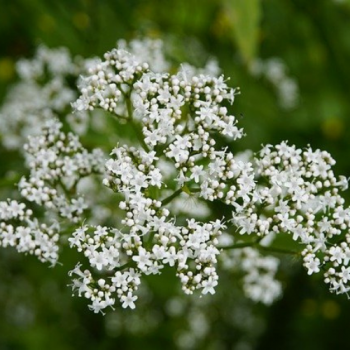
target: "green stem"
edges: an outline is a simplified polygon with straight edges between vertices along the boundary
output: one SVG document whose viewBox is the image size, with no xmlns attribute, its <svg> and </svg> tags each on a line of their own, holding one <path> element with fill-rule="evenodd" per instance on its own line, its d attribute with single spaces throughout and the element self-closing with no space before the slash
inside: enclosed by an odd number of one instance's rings
<svg viewBox="0 0 350 350">
<path fill-rule="evenodd" d="M 173 199 L 180 195 L 183 191 L 183 190 L 184 189 L 180 188 L 171 195 L 163 200 L 162 202 L 162 206 L 164 206 L 171 202 Z"/>
<path fill-rule="evenodd" d="M 131 102 L 130 93 L 126 94 L 124 94 L 124 96 L 126 104 L 128 116 L 129 120 L 133 120 L 133 115 L 132 106 Z"/>
<path fill-rule="evenodd" d="M 147 144 L 145 143 L 144 138 L 142 131 L 136 124 L 134 121 L 133 116 L 133 109 L 131 101 L 131 89 L 127 92 L 120 88 L 120 90 L 122 93 L 124 97 L 126 105 L 128 117 L 123 117 L 123 119 L 127 120 L 131 125 L 134 130 L 137 137 L 143 149 L 147 152 L 151 151 L 150 150 Z"/>
<path fill-rule="evenodd" d="M 223 247 L 219 247 L 219 249 L 226 250 L 236 249 L 240 249 L 242 248 L 256 245 L 256 242 L 254 241 L 252 242 L 244 242 L 235 244 L 228 246 Z"/>
<path fill-rule="evenodd" d="M 295 256 L 299 255 L 299 253 L 295 251 L 290 250 L 281 248 L 264 246 L 258 245 L 258 249 L 264 251 L 269 252 L 282 254 L 295 255 Z"/>
<path fill-rule="evenodd" d="M 113 116 L 117 117 L 116 118 L 128 121 L 130 119 L 128 117 L 120 115 L 114 112 L 113 111 Z"/>
<path fill-rule="evenodd" d="M 197 193 L 201 191 L 201 189 L 199 188 L 190 188 L 190 193 Z"/>
<path fill-rule="evenodd" d="M 155 231 L 153 231 L 149 233 L 149 236 L 146 242 L 146 247 L 148 248 L 152 248 L 153 239 L 155 234 Z"/>
<path fill-rule="evenodd" d="M 64 193 L 65 193 L 66 197 L 68 197 L 69 198 L 71 194 L 70 193 L 60 178 L 57 182 L 57 183 Z"/>
<path fill-rule="evenodd" d="M 142 131 L 133 121 L 134 120 L 130 120 L 131 126 L 132 126 L 139 141 L 143 149 L 147 152 L 151 151 L 150 150 L 147 144 L 145 143 L 144 138 Z"/>
<path fill-rule="evenodd" d="M 190 195 L 194 193 L 200 192 L 200 188 L 190 188 L 185 184 L 184 186 L 174 192 L 173 194 L 166 198 L 162 201 L 162 205 L 166 205 L 183 192 L 189 195 Z"/>
<path fill-rule="evenodd" d="M 76 188 L 79 181 L 77 181 L 69 190 L 62 181 L 60 178 L 57 182 L 57 183 L 63 191 L 65 193 L 66 197 L 70 198 L 72 196 L 76 194 Z"/>
<path fill-rule="evenodd" d="M 120 266 L 120 267 L 115 268 L 114 271 L 120 271 L 125 269 L 126 268 L 131 267 L 135 267 L 136 265 L 134 261 L 129 261 L 131 262 L 125 263 L 126 264 Z"/>
</svg>

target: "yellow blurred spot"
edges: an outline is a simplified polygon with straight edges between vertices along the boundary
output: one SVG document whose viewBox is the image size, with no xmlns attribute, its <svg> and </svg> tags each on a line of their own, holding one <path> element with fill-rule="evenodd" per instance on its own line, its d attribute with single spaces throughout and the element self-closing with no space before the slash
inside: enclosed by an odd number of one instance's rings
<svg viewBox="0 0 350 350">
<path fill-rule="evenodd" d="M 317 307 L 315 300 L 311 299 L 305 299 L 303 302 L 302 307 L 302 311 L 304 315 L 310 317 L 315 315 Z"/>
<path fill-rule="evenodd" d="M 322 305 L 321 310 L 324 317 L 324 318 L 329 319 L 335 319 L 339 316 L 340 312 L 340 308 L 338 304 L 335 302 L 331 300 L 326 300 Z"/>
<path fill-rule="evenodd" d="M 152 27 L 150 28 L 146 28 L 145 33 L 145 37 L 153 39 L 153 38 L 156 39 L 160 37 L 162 33 L 156 28 L 152 28 Z"/>
<path fill-rule="evenodd" d="M 56 26 L 56 22 L 54 18 L 51 16 L 47 14 L 45 14 L 41 16 L 38 21 L 38 26 L 41 31 L 46 32 L 52 32 Z"/>
<path fill-rule="evenodd" d="M 143 18 L 149 18 L 152 16 L 152 12 L 154 12 L 155 7 L 150 4 L 146 2 L 140 2 L 138 8 L 136 8 L 135 12 L 138 17 Z"/>
<path fill-rule="evenodd" d="M 9 81 L 14 75 L 14 62 L 9 58 L 5 57 L 0 59 L 0 80 L 3 81 Z"/>
<path fill-rule="evenodd" d="M 334 117 L 326 120 L 322 123 L 321 127 L 324 134 L 328 139 L 338 139 L 343 135 L 344 129 L 344 124 L 342 120 L 336 117 Z"/>
<path fill-rule="evenodd" d="M 73 17 L 73 22 L 76 27 L 81 30 L 82 30 L 86 29 L 89 25 L 90 23 L 90 19 L 88 15 L 86 13 L 82 12 L 77 12 Z"/>
<path fill-rule="evenodd" d="M 212 25 L 211 30 L 216 37 L 221 37 L 226 36 L 231 32 L 233 27 L 233 23 L 232 19 L 226 11 L 219 11 Z"/>
</svg>

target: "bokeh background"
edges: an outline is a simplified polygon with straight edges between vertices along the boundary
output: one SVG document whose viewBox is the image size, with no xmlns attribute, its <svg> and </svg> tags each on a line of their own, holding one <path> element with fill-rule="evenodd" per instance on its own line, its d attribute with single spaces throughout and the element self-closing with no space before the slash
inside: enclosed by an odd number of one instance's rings
<svg viewBox="0 0 350 350">
<path fill-rule="evenodd" d="M 337 161 L 336 173 L 350 177 L 350 1 L 320 0 L 313 1 L 295 0 L 174 0 L 166 2 L 159 0 L 66 0 L 56 1 L 34 0 L 0 0 L 0 103 L 8 89 L 16 81 L 15 62 L 22 57 L 31 57 L 39 44 L 55 47 L 65 46 L 75 55 L 86 57 L 101 55 L 115 46 L 117 40 L 139 37 L 161 38 L 172 43 L 178 59 L 200 65 L 205 62 L 197 62 L 203 55 L 216 57 L 225 76 L 231 77 L 230 85 L 241 87 L 242 94 L 235 99 L 234 110 L 246 132 L 247 136 L 235 146 L 238 150 L 251 149 L 256 152 L 262 144 L 275 144 L 285 139 L 301 148 L 307 145 L 328 150 Z M 68 254 L 61 259 L 64 264 L 51 269 L 32 258 L 20 255 L 8 249 L 0 249 L 0 349 L 58 349 L 182 349 L 345 349 L 349 347 L 347 336 L 350 323 L 350 301 L 344 296 L 331 295 L 320 278 L 310 278 L 295 260 L 284 260 L 284 296 L 272 306 L 255 305 L 242 297 L 235 288 L 236 282 L 222 276 L 217 295 L 206 305 L 194 300 L 182 301 L 169 298 L 175 283 L 171 273 L 160 281 L 153 277 L 147 282 L 154 294 L 146 294 L 137 312 L 118 310 L 105 316 L 88 311 L 85 301 L 71 297 L 65 265 L 72 265 L 73 258 Z M 0 148 L 0 200 L 6 199 L 11 183 L 5 174 L 22 166 L 22 160 L 16 153 Z M 281 70 L 284 77 L 276 79 Z M 197 333 L 189 330 L 197 327 Z"/>
</svg>

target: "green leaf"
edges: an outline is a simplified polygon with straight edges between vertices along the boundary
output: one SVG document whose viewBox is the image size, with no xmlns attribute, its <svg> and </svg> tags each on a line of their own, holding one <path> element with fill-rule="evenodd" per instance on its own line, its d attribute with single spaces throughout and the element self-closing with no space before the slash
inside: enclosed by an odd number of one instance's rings
<svg viewBox="0 0 350 350">
<path fill-rule="evenodd" d="M 233 35 L 243 58 L 248 65 L 255 57 L 257 52 L 259 37 L 259 28 L 261 16 L 261 0 L 227 0 L 226 2 L 228 13 L 233 29 Z"/>
</svg>

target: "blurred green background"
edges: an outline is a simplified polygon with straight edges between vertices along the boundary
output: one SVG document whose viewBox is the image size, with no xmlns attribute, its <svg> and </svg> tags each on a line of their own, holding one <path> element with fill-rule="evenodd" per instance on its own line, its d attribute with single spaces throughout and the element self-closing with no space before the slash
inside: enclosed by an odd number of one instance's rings
<svg viewBox="0 0 350 350">
<path fill-rule="evenodd" d="M 20 57 L 30 57 L 41 42 L 50 47 L 65 46 L 75 55 L 86 57 L 101 55 L 115 46 L 117 39 L 129 40 L 139 36 L 157 37 L 173 41 L 178 47 L 179 60 L 190 61 L 196 59 L 201 50 L 216 58 L 226 77 L 231 77 L 230 85 L 241 87 L 242 94 L 235 99 L 234 110 L 246 132 L 247 136 L 237 144 L 237 150 L 251 149 L 256 152 L 262 144 L 277 143 L 285 139 L 301 148 L 307 145 L 328 150 L 337 161 L 336 173 L 350 177 L 350 1 L 318 0 L 314 1 L 294 0 L 175 0 L 167 2 L 159 0 L 148 1 L 144 0 L 67 0 L 55 1 L 33 0 L 0 0 L 0 102 L 9 86 L 16 81 L 15 62 Z M 187 328 L 185 316 L 171 317 L 164 311 L 169 307 L 167 299 L 174 282 L 170 273 L 167 281 L 151 279 L 147 282 L 154 292 L 148 304 L 140 305 L 140 318 L 135 318 L 131 311 L 118 311 L 115 317 L 98 315 L 88 311 L 84 300 L 72 298 L 65 267 L 61 265 L 51 269 L 32 258 L 20 255 L 7 249 L 0 249 L 0 349 L 162 349 L 177 349 L 176 340 L 181 329 Z M 347 331 L 350 324 L 350 303 L 346 297 L 330 295 L 320 278 L 309 278 L 297 262 L 286 260 L 288 279 L 284 282 L 285 292 L 283 298 L 270 307 L 249 304 L 243 313 L 239 311 L 247 302 L 230 289 L 230 280 L 218 288 L 218 297 L 205 307 L 210 315 L 209 332 L 203 340 L 187 339 L 194 349 L 348 349 Z M 297 98 L 292 107 L 284 108 L 281 104 L 276 86 L 265 75 L 252 75 L 252 68 L 258 58 L 265 62 L 273 57 L 284 61 L 286 75 L 294 79 L 297 86 Z M 7 151 L 0 149 L 0 177 L 12 166 Z M 0 188 L 1 201 L 6 198 L 6 189 Z M 61 258 L 66 263 L 72 265 L 71 256 Z M 237 326 L 227 320 L 238 317 Z"/>
</svg>

